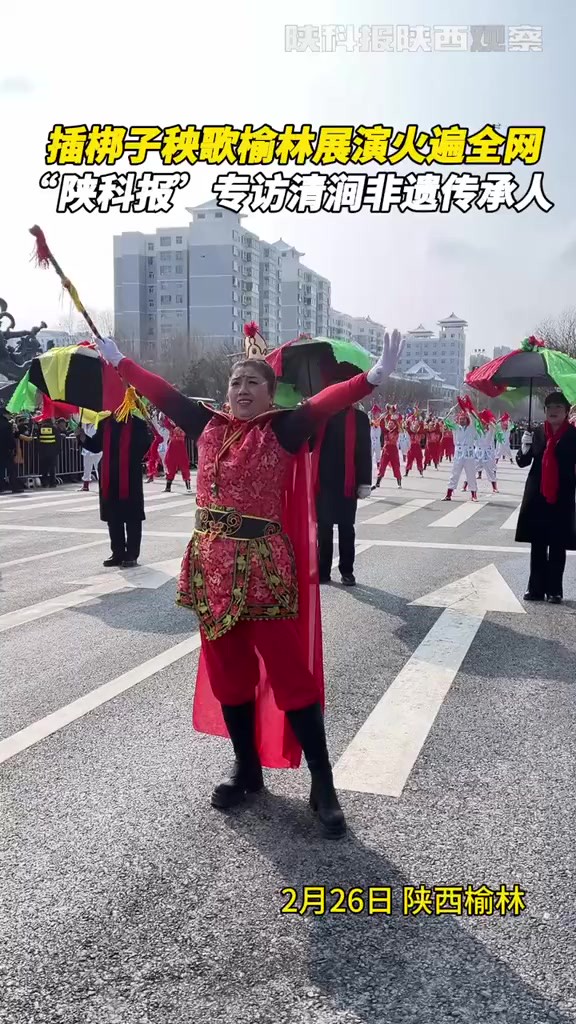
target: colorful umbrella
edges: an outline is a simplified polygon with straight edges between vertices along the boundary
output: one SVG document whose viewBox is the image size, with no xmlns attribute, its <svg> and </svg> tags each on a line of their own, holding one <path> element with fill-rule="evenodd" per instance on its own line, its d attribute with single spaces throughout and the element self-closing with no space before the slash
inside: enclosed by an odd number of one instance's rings
<svg viewBox="0 0 576 1024">
<path fill-rule="evenodd" d="M 38 404 L 38 391 L 36 387 L 30 383 L 28 371 L 18 384 L 12 394 L 7 406 L 9 412 L 15 414 L 26 412 L 34 412 Z"/>
<path fill-rule="evenodd" d="M 90 343 L 83 343 L 79 345 L 62 348 L 54 348 L 33 360 L 27 375 L 30 384 L 54 401 L 61 402 L 78 407 L 84 407 L 99 412 L 116 410 L 122 403 L 126 395 L 125 387 L 118 373 L 111 365 L 101 358 L 95 346 Z"/>
<path fill-rule="evenodd" d="M 278 379 L 276 403 L 285 407 L 295 405 L 304 398 L 316 394 L 329 384 L 348 379 L 371 368 L 374 361 L 372 355 L 360 345 L 346 340 L 321 337 L 312 338 L 301 336 L 296 339 L 286 343 L 275 349 L 266 357 L 266 361 L 272 366 Z"/>
<path fill-rule="evenodd" d="M 528 395 L 530 400 L 529 421 L 531 421 L 532 394 L 534 388 L 560 389 L 570 402 L 576 402 L 576 361 L 564 353 L 546 348 L 545 342 L 532 336 L 523 341 L 520 348 L 479 367 L 468 374 L 465 383 L 490 397 L 508 396 L 506 392 L 518 388 L 528 388 Z"/>
<path fill-rule="evenodd" d="M 126 389 L 118 373 L 108 363 L 101 359 L 95 345 L 88 341 L 65 349 L 53 349 L 33 361 L 29 371 L 31 383 L 51 399 L 89 408 L 98 412 L 109 412 L 115 410 L 114 415 L 119 422 L 126 420 L 131 415 L 148 418 L 147 408 L 138 397 L 133 387 Z M 36 225 L 29 230 L 36 240 L 35 255 L 37 265 L 43 268 L 52 266 L 79 313 L 83 316 L 94 336 L 102 341 L 102 337 L 80 298 L 77 289 L 66 275 L 49 247 L 44 232 Z"/>
</svg>

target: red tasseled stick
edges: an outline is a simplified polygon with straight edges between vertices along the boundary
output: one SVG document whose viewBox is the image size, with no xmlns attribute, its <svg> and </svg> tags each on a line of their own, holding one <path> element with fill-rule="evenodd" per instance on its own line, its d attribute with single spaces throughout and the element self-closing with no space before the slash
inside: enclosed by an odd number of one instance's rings
<svg viewBox="0 0 576 1024">
<path fill-rule="evenodd" d="M 36 225 L 30 229 L 30 233 L 36 238 L 35 258 L 36 262 L 39 267 L 46 268 L 50 266 L 52 261 L 52 255 L 49 248 L 44 234 L 40 227 Z"/>
<path fill-rule="evenodd" d="M 260 333 L 260 329 L 258 324 L 253 321 L 244 325 L 244 332 L 245 336 L 253 338 Z"/>
</svg>

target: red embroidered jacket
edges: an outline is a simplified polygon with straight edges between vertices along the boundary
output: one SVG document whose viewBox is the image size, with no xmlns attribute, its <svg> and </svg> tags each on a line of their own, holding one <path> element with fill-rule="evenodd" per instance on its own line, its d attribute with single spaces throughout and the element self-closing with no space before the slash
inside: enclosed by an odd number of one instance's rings
<svg viewBox="0 0 576 1024">
<path fill-rule="evenodd" d="M 249 421 L 241 421 L 186 397 L 162 379 L 127 359 L 123 359 L 117 367 L 125 382 L 133 386 L 198 442 L 197 508 L 231 512 L 279 523 L 282 518 L 283 500 L 296 453 L 329 417 L 368 396 L 373 390 L 364 374 L 330 387 L 293 410 L 272 411 Z M 222 533 L 195 530 L 184 557 L 178 590 L 178 602 L 194 610 L 207 637 L 214 639 L 226 632 L 241 619 L 295 618 L 298 613 L 298 590 L 292 545 L 289 537 L 282 532 L 252 540 L 237 540 Z M 214 498 L 215 466 L 226 432 L 231 425 L 241 431 L 240 437 L 221 457 L 218 476 L 218 495 Z"/>
</svg>

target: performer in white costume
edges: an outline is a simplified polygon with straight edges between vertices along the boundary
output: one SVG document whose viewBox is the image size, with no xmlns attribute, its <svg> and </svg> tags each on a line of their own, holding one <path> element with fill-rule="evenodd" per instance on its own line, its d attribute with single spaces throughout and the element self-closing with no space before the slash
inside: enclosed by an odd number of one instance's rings
<svg viewBox="0 0 576 1024">
<path fill-rule="evenodd" d="M 103 452 L 93 453 L 83 448 L 82 447 L 81 452 L 83 459 L 83 470 L 81 491 L 86 492 L 90 491 L 90 483 L 92 479 L 92 473 L 94 472 L 97 482 L 99 478 L 98 468 Z M 86 423 L 83 426 L 84 433 L 89 437 L 94 436 L 97 430 L 96 424 Z"/>
<path fill-rule="evenodd" d="M 495 439 L 496 427 L 496 418 L 490 410 L 484 410 L 478 415 L 485 429 L 485 433 L 476 439 L 476 447 L 478 479 L 482 478 L 484 470 L 494 493 L 498 493 L 497 480 L 496 443 Z"/>
<path fill-rule="evenodd" d="M 476 429 L 469 414 L 466 410 L 465 400 L 459 399 L 460 411 L 456 418 L 456 429 L 452 430 L 455 447 L 455 455 L 447 491 L 444 501 L 450 501 L 463 472 L 465 473 L 466 483 L 470 490 L 472 500 L 477 501 L 476 478 L 476 442 L 477 436 Z"/>
<path fill-rule="evenodd" d="M 411 441 L 409 435 L 404 428 L 399 435 L 398 446 L 402 455 L 402 459 L 405 464 L 407 459 L 407 454 L 410 447 Z"/>
<path fill-rule="evenodd" d="M 503 438 L 497 446 L 496 456 L 497 460 L 502 459 L 508 459 L 511 463 L 515 463 L 510 445 L 510 438 L 512 426 L 509 415 L 503 412 L 499 422 L 499 427 Z"/>
<path fill-rule="evenodd" d="M 370 409 L 370 426 L 372 454 L 372 462 L 378 467 L 380 462 L 382 449 L 381 424 L 382 409 L 376 404 Z"/>
</svg>

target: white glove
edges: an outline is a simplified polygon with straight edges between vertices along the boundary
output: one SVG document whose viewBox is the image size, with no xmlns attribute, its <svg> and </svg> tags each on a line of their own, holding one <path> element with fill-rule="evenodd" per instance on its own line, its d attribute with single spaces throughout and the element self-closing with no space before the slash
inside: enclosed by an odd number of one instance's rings
<svg viewBox="0 0 576 1024">
<path fill-rule="evenodd" d="M 371 485 L 360 485 L 357 489 L 357 497 L 360 499 L 364 499 L 369 497 L 371 493 Z"/>
<path fill-rule="evenodd" d="M 521 443 L 521 448 L 522 454 L 527 454 L 532 444 L 533 440 L 533 433 L 526 431 L 522 434 Z"/>
<path fill-rule="evenodd" d="M 98 339 L 97 337 L 96 342 L 100 352 L 105 359 L 114 366 L 116 367 L 124 357 L 118 348 L 115 341 L 111 338 Z"/>
<path fill-rule="evenodd" d="M 383 346 L 381 355 L 378 361 L 367 373 L 367 380 L 374 387 L 378 387 L 393 373 L 396 368 L 402 347 L 402 340 L 399 330 L 393 330 L 391 340 L 388 332 L 385 333 Z"/>
</svg>

